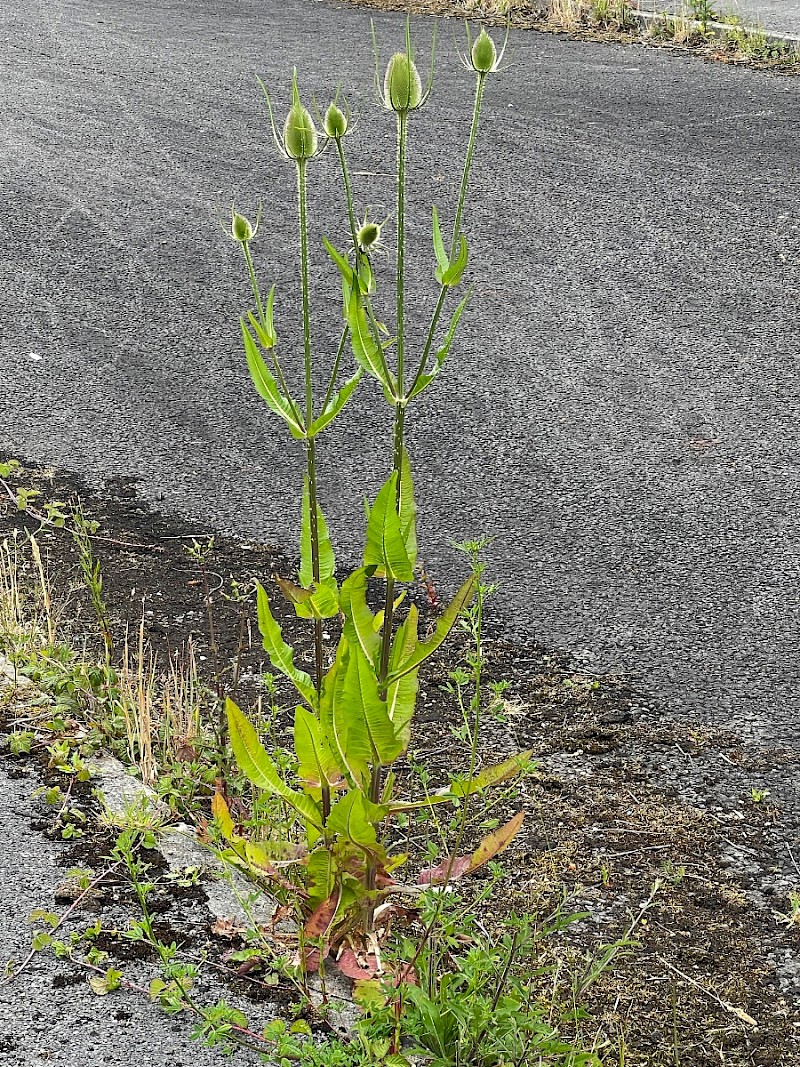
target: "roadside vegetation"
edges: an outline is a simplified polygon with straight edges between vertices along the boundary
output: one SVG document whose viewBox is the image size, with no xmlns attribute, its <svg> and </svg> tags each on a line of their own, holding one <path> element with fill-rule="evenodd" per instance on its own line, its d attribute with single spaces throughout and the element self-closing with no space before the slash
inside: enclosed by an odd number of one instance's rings
<svg viewBox="0 0 800 1067">
<path fill-rule="evenodd" d="M 500 24 L 508 21 L 515 27 L 553 33 L 567 33 L 582 39 L 641 44 L 680 49 L 710 60 L 787 74 L 800 74 L 800 45 L 779 39 L 762 28 L 745 23 L 738 14 L 715 0 L 686 0 L 681 4 L 664 4 L 666 10 L 642 15 L 635 0 L 346 0 L 357 5 L 417 13 L 483 19 Z"/>
<path fill-rule="evenodd" d="M 411 331 L 405 281 L 420 262 L 407 254 L 406 174 L 418 113 L 432 97 L 435 40 L 421 75 L 407 25 L 402 47 L 383 63 L 375 40 L 375 80 L 382 110 L 396 130 L 395 203 L 390 225 L 358 201 L 349 160 L 353 118 L 340 92 L 316 115 L 304 104 L 296 71 L 282 122 L 267 86 L 261 86 L 276 152 L 295 175 L 301 352 L 288 354 L 278 340 L 282 295 L 259 281 L 260 208 L 253 221 L 232 207 L 227 236 L 239 246 L 252 302 L 240 320 L 243 353 L 254 385 L 285 437 L 302 443 L 297 551 L 288 559 L 249 547 L 249 574 L 219 570 L 219 546 L 204 532 L 153 539 L 111 529 L 15 460 L 0 465 L 0 484 L 18 523 L 0 547 L 0 641 L 6 684 L 9 757 L 40 761 L 46 831 L 74 848 L 71 904 L 60 914 L 47 902 L 29 918 L 35 927 L 30 957 L 9 963 L 4 983 L 21 982 L 36 953 L 48 951 L 82 969 L 99 997 L 126 989 L 193 1020 L 194 1036 L 226 1053 L 241 1047 L 278 1064 L 467 1067 L 542 1065 L 769 1063 L 750 1054 L 790 1047 L 795 1024 L 776 979 L 730 970 L 734 945 L 748 968 L 764 916 L 738 926 L 729 917 L 749 903 L 712 865 L 717 832 L 701 812 L 673 800 L 655 806 L 652 783 L 601 790 L 589 772 L 566 801 L 539 763 L 543 735 L 514 691 L 520 657 L 486 634 L 486 606 L 498 592 L 485 575 L 482 540 L 461 543 L 463 570 L 447 602 L 420 557 L 411 459 L 406 442 L 417 399 L 443 372 L 473 288 L 463 291 L 470 266 L 467 226 L 470 176 L 479 154 L 483 99 L 503 61 L 505 42 L 467 32 L 462 61 L 472 92 L 472 117 L 454 204 L 431 207 L 431 313 Z M 346 404 L 386 403 L 385 483 L 366 505 L 361 566 L 343 573 L 323 510 L 325 454 L 319 443 Z M 203 899 L 204 864 L 167 868 L 160 852 L 175 823 L 184 823 L 234 892 L 244 918 L 218 917 L 211 931 L 224 950 L 199 947 L 170 928 L 162 916 L 164 889 Z M 557 713 L 548 732 L 561 745 L 569 710 L 590 717 L 585 743 L 598 755 L 610 752 L 608 723 L 631 721 L 625 687 L 581 674 L 539 650 L 534 683 Z M 169 540 L 183 561 L 181 590 L 192 598 L 195 622 L 183 641 L 153 619 L 162 588 L 116 580 L 113 606 L 103 553 L 150 560 L 156 576 Z M 333 219 L 323 248 L 312 247 L 308 220 L 316 167 L 327 150 L 340 176 L 344 225 Z M 316 256 L 329 266 L 343 323 L 332 343 L 316 332 L 310 268 Z M 683 921 L 715 946 L 710 973 L 696 976 L 665 946 Z M 205 1001 L 199 979 L 209 966 L 270 1005 L 271 1019 L 258 1025 L 239 997 Z M 761 780 L 749 780 L 749 822 L 723 828 L 730 837 L 765 834 L 778 814 Z M 92 789 L 110 752 L 142 788 L 116 808 Z M 125 930 L 80 920 L 82 905 L 103 893 L 136 909 Z M 69 544 L 81 588 L 52 573 L 43 545 Z M 591 839 L 599 818 L 639 843 L 600 855 Z M 794 883 L 776 922 L 787 945 L 797 936 L 797 892 Z M 125 959 L 146 960 L 154 970 L 148 984 L 126 975 Z M 700 924 L 696 885 L 720 912 Z M 716 743 L 710 733 L 680 739 L 699 751 Z M 753 1013 L 770 1011 L 767 1041 Z M 388 265 L 377 262 L 386 244 L 394 249 Z M 642 938 L 653 938 L 644 964 Z"/>
</svg>

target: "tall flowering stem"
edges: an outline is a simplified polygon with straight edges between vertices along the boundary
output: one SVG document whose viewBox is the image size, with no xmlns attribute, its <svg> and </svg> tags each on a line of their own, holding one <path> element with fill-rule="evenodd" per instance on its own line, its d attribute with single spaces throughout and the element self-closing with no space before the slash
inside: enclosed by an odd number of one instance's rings
<svg viewBox="0 0 800 1067">
<path fill-rule="evenodd" d="M 485 83 L 487 72 L 477 72 L 475 95 L 468 147 L 464 163 L 461 182 L 450 247 L 451 260 L 458 246 L 458 241 L 461 231 L 461 223 L 471 168 L 476 144 Z M 440 289 L 415 378 L 412 384 L 412 392 L 428 364 L 431 349 L 448 291 L 448 286 L 442 284 Z"/>
</svg>

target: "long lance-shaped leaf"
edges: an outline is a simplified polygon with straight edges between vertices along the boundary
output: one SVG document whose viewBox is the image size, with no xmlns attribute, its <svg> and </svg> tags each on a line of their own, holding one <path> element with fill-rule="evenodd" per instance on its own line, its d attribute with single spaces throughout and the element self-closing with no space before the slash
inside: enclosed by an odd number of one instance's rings
<svg viewBox="0 0 800 1067">
<path fill-rule="evenodd" d="M 313 572 L 310 501 L 309 478 L 305 475 L 302 502 L 299 577 L 302 587 L 309 588 L 315 580 Z M 321 508 L 317 502 L 317 527 L 319 550 L 319 582 L 324 583 L 334 576 L 336 564 L 328 530 Z"/>
<path fill-rule="evenodd" d="M 396 580 L 405 581 L 413 581 L 413 568 L 409 559 L 396 505 L 397 472 L 395 470 L 379 492 L 374 505 L 369 511 L 367 527 L 367 541 L 364 557 L 365 566 Z"/>
<path fill-rule="evenodd" d="M 459 240 L 459 248 L 458 255 L 451 261 L 447 270 L 440 274 L 438 270 L 436 272 L 437 279 L 443 286 L 452 287 L 456 286 L 460 281 L 468 262 L 468 248 L 465 236 L 461 234 Z"/>
<path fill-rule="evenodd" d="M 345 256 L 343 256 L 327 238 L 323 238 L 324 245 L 329 255 L 340 271 L 344 280 L 349 287 L 352 287 L 354 272 Z"/>
<path fill-rule="evenodd" d="M 479 774 L 470 779 L 453 780 L 447 788 L 447 792 L 452 796 L 463 797 L 477 793 L 515 777 L 529 765 L 534 751 L 530 749 L 518 754 L 501 763 L 482 770 Z"/>
<path fill-rule="evenodd" d="M 340 593 L 340 606 L 345 618 L 344 629 L 350 643 L 359 643 L 370 662 L 376 663 L 380 644 L 380 638 L 375 624 L 376 618 L 366 603 L 367 575 L 363 567 L 355 571 L 343 582 Z"/>
<path fill-rule="evenodd" d="M 362 716 L 353 714 L 348 707 L 344 694 L 345 681 L 350 657 L 350 644 L 346 635 L 341 634 L 334 663 L 324 677 L 319 707 L 320 720 L 323 736 L 327 739 L 341 770 L 353 784 L 360 786 L 369 780 L 371 749 Z"/>
<path fill-rule="evenodd" d="M 342 707 L 348 723 L 348 740 L 356 735 L 360 738 L 365 731 L 370 748 L 370 763 L 386 766 L 399 757 L 403 750 L 402 744 L 396 736 L 394 727 L 387 710 L 386 703 L 380 699 L 377 679 L 373 665 L 367 658 L 359 644 L 351 644 L 342 695 L 343 700 Z M 363 727 L 358 721 L 359 717 L 363 722 Z"/>
<path fill-rule="evenodd" d="M 411 731 L 411 722 L 415 710 L 418 691 L 418 668 L 414 668 L 387 686 L 387 711 L 394 727 L 395 733 L 405 752 L 410 741 Z M 418 611 L 413 603 L 409 608 L 408 615 L 396 633 L 393 644 L 390 662 L 390 672 L 412 654 L 417 644 Z"/>
<path fill-rule="evenodd" d="M 305 428 L 298 420 L 292 405 L 281 391 L 274 377 L 259 353 L 247 326 L 242 320 L 241 327 L 248 367 L 256 389 L 271 409 L 286 422 L 293 437 L 302 440 L 305 436 Z"/>
<path fill-rule="evenodd" d="M 297 706 L 295 711 L 294 732 L 295 751 L 298 761 L 298 777 L 307 785 L 313 788 L 336 788 L 342 780 L 337 761 L 332 753 L 328 739 L 323 736 L 320 723 L 314 715 L 303 706 Z"/>
<path fill-rule="evenodd" d="M 476 575 L 471 575 L 464 583 L 446 610 L 438 621 L 434 634 L 428 641 L 418 643 L 413 652 L 388 674 L 388 680 L 390 684 L 420 665 L 426 659 L 435 652 L 446 638 L 459 615 L 472 598 L 474 594 L 477 582 Z"/>
<path fill-rule="evenodd" d="M 252 784 L 284 800 L 309 824 L 319 829 L 322 825 L 321 811 L 310 796 L 296 791 L 287 786 L 259 739 L 254 728 L 235 703 L 228 698 L 226 708 L 231 745 L 239 768 Z"/>
<path fill-rule="evenodd" d="M 436 867 L 421 871 L 418 880 L 418 884 L 441 884 L 447 881 L 455 881 L 473 872 L 506 849 L 517 834 L 524 820 L 524 812 L 519 812 L 508 822 L 482 839 L 476 850 L 470 856 L 444 857 Z"/>
<path fill-rule="evenodd" d="M 520 811 L 510 820 L 505 824 L 484 837 L 472 854 L 469 871 L 472 872 L 505 850 L 518 833 L 524 820 L 524 812 Z"/>
<path fill-rule="evenodd" d="M 417 511 L 414 496 L 410 461 L 407 451 L 403 446 L 401 455 L 399 515 L 401 530 L 406 548 L 407 555 L 412 567 L 416 564 L 417 555 L 416 518 Z"/>
<path fill-rule="evenodd" d="M 433 207 L 433 241 L 434 249 L 438 265 L 437 280 L 440 280 L 439 274 L 443 275 L 445 271 L 449 268 L 449 258 L 446 251 L 443 239 L 437 210 L 435 204 Z"/>
<path fill-rule="evenodd" d="M 376 340 L 370 328 L 365 308 L 358 290 L 355 286 L 351 289 L 347 312 L 347 321 L 350 331 L 351 347 L 355 358 L 361 367 L 381 383 L 388 401 L 393 404 L 397 401 L 396 382 L 386 366 L 382 347 Z"/>
<path fill-rule="evenodd" d="M 423 391 L 437 376 L 441 370 L 452 344 L 460 318 L 471 296 L 471 289 L 463 298 L 455 309 L 442 345 L 437 351 L 429 373 L 420 374 L 409 396 L 414 397 Z"/>
<path fill-rule="evenodd" d="M 274 668 L 282 673 L 290 680 L 301 695 L 312 708 L 316 706 L 317 698 L 315 687 L 310 676 L 294 665 L 293 650 L 283 639 L 280 627 L 272 615 L 267 594 L 259 582 L 257 589 L 258 620 L 264 648 L 267 653 Z"/>
<path fill-rule="evenodd" d="M 316 436 L 332 422 L 343 408 L 353 393 L 361 378 L 363 371 L 360 366 L 355 375 L 346 381 L 342 387 L 334 392 L 320 414 L 312 423 L 308 432 L 309 437 Z"/>
<path fill-rule="evenodd" d="M 274 326 L 273 318 L 274 308 L 274 300 L 276 287 L 274 283 L 270 290 L 265 310 L 263 323 L 254 315 L 252 311 L 248 311 L 248 318 L 255 332 L 262 347 L 266 350 L 273 348 L 277 342 L 277 336 Z"/>
</svg>

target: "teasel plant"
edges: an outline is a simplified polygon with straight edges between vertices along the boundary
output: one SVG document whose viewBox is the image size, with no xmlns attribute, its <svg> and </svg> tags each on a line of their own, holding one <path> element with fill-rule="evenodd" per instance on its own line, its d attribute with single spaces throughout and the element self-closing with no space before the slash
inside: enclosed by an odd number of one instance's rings
<svg viewBox="0 0 800 1067">
<path fill-rule="evenodd" d="M 435 208 L 432 221 L 438 299 L 419 359 L 410 360 L 406 345 L 406 194 L 408 130 L 432 93 L 435 45 L 432 40 L 430 74 L 424 87 L 414 60 L 408 21 L 404 49 L 390 57 L 381 82 L 374 28 L 375 84 L 384 109 L 394 115 L 397 130 L 396 189 L 395 337 L 389 337 L 374 308 L 376 281 L 371 259 L 382 243 L 382 225 L 365 216 L 358 224 L 344 142 L 351 128 L 349 109 L 338 93 L 322 119 L 323 145 L 309 111 L 301 103 L 294 73 L 291 109 L 279 137 L 269 96 L 264 88 L 274 139 L 281 153 L 296 165 L 304 337 L 305 405 L 292 397 L 278 356 L 273 321 L 274 286 L 263 302 L 249 250 L 258 228 L 233 211 L 230 235 L 242 245 L 257 307 L 241 324 L 248 365 L 258 392 L 305 446 L 307 463 L 302 508 L 300 586 L 277 580 L 299 616 L 315 620 L 316 678 L 295 666 L 293 649 L 285 641 L 263 586 L 258 588 L 259 628 L 272 665 L 292 683 L 304 702 L 296 708 L 294 730 L 297 789 L 287 784 L 248 719 L 231 700 L 227 706 L 230 739 L 239 768 L 254 785 L 281 799 L 293 812 L 304 833 L 302 911 L 304 937 L 339 949 L 358 927 L 378 958 L 374 911 L 399 889 L 393 874 L 405 859 L 389 856 L 379 829 L 386 819 L 435 803 L 459 801 L 518 774 L 530 758 L 530 752 L 454 782 L 435 796 L 408 803 L 396 797 L 393 764 L 408 751 L 422 665 L 441 645 L 478 589 L 479 573 L 474 567 L 425 640 L 418 636 L 419 613 L 412 602 L 398 623 L 399 584 L 413 582 L 417 560 L 416 513 L 410 463 L 405 444 L 406 408 L 440 374 L 470 294 L 459 300 L 439 341 L 439 324 L 448 294 L 460 284 L 468 263 L 468 247 L 461 226 L 486 80 L 501 63 L 494 42 L 483 29 L 462 60 L 477 76 L 473 114 L 448 252 Z M 318 503 L 315 436 L 337 416 L 364 374 L 376 378 L 393 413 L 391 473 L 366 511 L 366 541 L 362 564 L 338 586 L 329 534 Z M 323 243 L 341 275 L 344 322 L 322 408 L 314 414 L 308 272 L 307 166 L 330 144 L 334 144 L 344 186 L 351 245 L 343 254 L 327 238 Z M 241 837 L 220 794 L 213 808 L 233 862 L 267 872 L 275 866 L 269 849 Z M 457 863 L 458 876 L 470 872 L 507 846 L 522 821 L 520 813 Z M 322 656 L 322 619 L 341 615 L 342 627 L 333 663 L 325 671 Z M 336 384 L 348 339 L 358 369 L 339 389 Z M 384 579 L 383 610 L 374 613 L 367 602 L 369 582 Z M 425 884 L 452 877 L 453 863 L 446 863 Z"/>
<path fill-rule="evenodd" d="M 474 41 L 466 22 L 467 53 L 460 57 L 462 64 L 474 73 L 476 82 L 472 118 L 448 253 L 435 205 L 432 214 L 433 241 L 436 264 L 434 273 L 440 291 L 413 378 L 408 372 L 405 330 L 407 145 L 411 118 L 427 104 L 433 88 L 436 37 L 435 26 L 430 48 L 430 71 L 424 88 L 413 54 L 409 19 L 405 27 L 405 49 L 390 56 L 381 82 L 377 37 L 371 23 L 375 66 L 375 89 L 384 109 L 394 113 L 397 132 L 396 167 L 395 373 L 390 372 L 372 300 L 374 285 L 371 272 L 366 272 L 367 285 L 328 240 L 325 245 L 343 275 L 345 315 L 355 359 L 367 373 L 377 378 L 394 413 L 392 439 L 392 474 L 375 504 L 383 510 L 391 508 L 396 512 L 406 551 L 398 566 L 382 569 L 380 556 L 367 545 L 364 562 L 374 575 L 383 573 L 386 581 L 380 647 L 376 662 L 379 694 L 383 701 L 387 698 L 393 640 L 393 621 L 397 581 L 411 581 L 416 563 L 415 508 L 409 459 L 405 446 L 406 410 L 411 401 L 425 390 L 440 372 L 453 342 L 460 319 L 471 295 L 469 291 L 456 306 L 439 347 L 432 353 L 447 295 L 460 284 L 468 262 L 468 244 L 461 228 L 487 78 L 499 70 L 507 46 L 508 28 L 500 52 L 484 27 Z M 338 151 L 348 204 L 354 249 L 369 263 L 369 250 L 362 245 L 356 232 L 345 155 Z M 370 800 L 378 804 L 383 790 L 383 768 L 378 764 L 373 765 Z M 457 599 L 466 603 L 474 590 L 471 585 L 460 589 Z M 374 865 L 368 871 L 368 888 L 374 889 Z M 377 240 L 381 231 L 376 227 L 368 236 Z M 387 490 L 393 501 L 380 499 Z"/>
<path fill-rule="evenodd" d="M 338 145 L 347 131 L 347 119 L 333 103 L 326 116 L 326 135 L 322 142 L 310 112 L 301 102 L 296 68 L 292 78 L 292 102 L 280 134 L 277 129 L 270 96 L 263 82 L 259 81 L 266 101 L 273 138 L 280 154 L 295 166 L 302 312 L 304 397 L 300 401 L 293 397 L 278 354 L 274 315 L 275 285 L 271 287 L 266 302 L 262 298 L 250 246 L 257 236 L 261 214 L 260 209 L 254 226 L 233 208 L 230 236 L 242 246 L 256 308 L 240 321 L 248 367 L 256 389 L 272 410 L 284 420 L 292 437 L 303 442 L 306 464 L 302 503 L 299 586 L 280 578 L 279 584 L 300 617 L 313 620 L 315 661 L 314 684 L 319 695 L 325 668 L 323 641 L 323 620 L 338 615 L 338 588 L 335 576 L 336 562 L 328 530 L 319 502 L 316 437 L 331 424 L 353 394 L 363 373 L 361 367 L 337 389 L 337 385 L 349 327 L 343 328 L 329 374 L 323 401 L 315 415 L 309 270 L 308 167 L 334 138 Z M 269 610 L 263 587 L 258 587 L 260 614 Z M 326 817 L 330 810 L 330 790 L 323 789 L 323 810 Z M 343 124 L 336 123 L 339 114 Z"/>
</svg>

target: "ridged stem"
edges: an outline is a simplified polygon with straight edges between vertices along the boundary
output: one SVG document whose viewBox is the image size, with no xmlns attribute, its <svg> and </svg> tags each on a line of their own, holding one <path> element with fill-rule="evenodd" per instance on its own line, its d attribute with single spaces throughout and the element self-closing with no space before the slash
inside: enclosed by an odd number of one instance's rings
<svg viewBox="0 0 800 1067">
<path fill-rule="evenodd" d="M 402 399 L 395 406 L 393 445 L 393 469 L 397 474 L 397 488 L 396 505 L 399 512 L 400 498 L 400 481 L 404 441 L 405 401 L 403 393 L 404 359 L 404 295 L 405 217 L 405 172 L 408 113 L 400 112 L 397 118 L 398 132 L 397 147 L 397 258 L 396 281 L 397 353 L 397 396 Z M 387 576 L 379 664 L 378 682 L 380 698 L 385 700 L 387 695 L 387 681 L 392 640 L 393 613 L 395 584 L 392 577 Z M 372 767 L 370 786 L 370 800 L 376 804 L 380 803 L 383 786 L 382 765 L 377 764 Z M 366 878 L 366 889 L 368 893 L 374 892 L 376 884 L 376 862 L 370 858 L 367 865 Z M 367 933 L 371 933 L 374 925 L 374 903 L 369 899 L 365 911 L 365 924 Z"/>
<path fill-rule="evenodd" d="M 451 260 L 455 252 L 461 230 L 461 223 L 469 179 L 477 138 L 486 74 L 478 72 L 472 119 L 467 151 L 465 159 L 456 212 L 450 251 Z M 427 364 L 436 330 L 448 290 L 448 286 L 441 286 L 423 351 L 411 390 L 415 387 Z"/>
<path fill-rule="evenodd" d="M 313 396 L 311 350 L 311 341 L 308 254 L 308 220 L 306 186 L 306 160 L 297 160 L 298 210 L 299 217 L 305 382 L 306 404 L 306 430 L 311 427 L 313 420 Z M 315 441 L 314 437 L 307 437 L 305 443 L 309 492 L 309 514 L 313 580 L 316 585 L 320 579 L 320 564 Z M 323 654 L 322 619 L 314 619 L 315 657 L 315 684 L 317 695 L 321 693 L 324 664 Z M 330 787 L 322 787 L 322 813 L 324 822 L 330 813 Z"/>
</svg>

